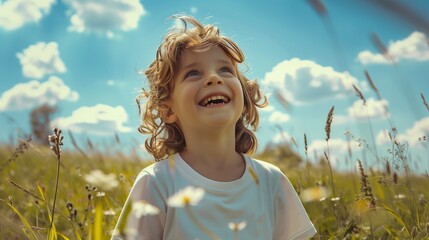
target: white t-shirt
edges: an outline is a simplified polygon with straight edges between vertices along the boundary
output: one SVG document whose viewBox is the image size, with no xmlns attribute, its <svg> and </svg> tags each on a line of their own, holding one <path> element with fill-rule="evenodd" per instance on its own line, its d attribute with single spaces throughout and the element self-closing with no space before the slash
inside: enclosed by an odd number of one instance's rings
<svg viewBox="0 0 429 240">
<path fill-rule="evenodd" d="M 201 224 L 222 239 L 243 239 L 247 240 L 254 239 L 266 240 L 271 239 L 307 239 L 314 235 L 316 231 L 291 183 L 279 168 L 269 163 L 253 159 L 245 155 L 246 169 L 243 175 L 240 179 L 230 182 L 220 182 L 209 179 L 201 175 L 193 169 L 183 160 L 179 154 L 174 154 L 174 161 L 163 160 L 146 167 L 137 177 L 126 202 L 142 200 L 160 209 L 158 214 L 137 218 L 136 214 L 129 213 L 125 225 L 126 239 L 145 239 L 149 240 L 166 239 L 178 240 L 211 239 L 202 229 L 190 219 L 189 213 L 183 208 L 174 208 L 167 205 L 168 198 L 187 186 L 200 187 L 205 190 L 204 196 L 196 206 L 189 206 L 188 208 Z M 228 227 L 229 222 L 237 223 L 246 222 L 245 228 L 235 232 Z M 116 234 L 120 222 L 125 215 L 123 210 L 114 232 Z M 122 239 L 118 235 L 111 239 Z M 252 173 L 257 173 L 255 178 Z"/>
</svg>

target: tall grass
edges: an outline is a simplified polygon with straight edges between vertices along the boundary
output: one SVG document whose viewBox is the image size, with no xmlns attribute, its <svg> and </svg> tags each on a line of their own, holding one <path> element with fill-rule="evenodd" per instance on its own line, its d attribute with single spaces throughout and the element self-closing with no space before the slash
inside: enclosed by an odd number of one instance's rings
<svg viewBox="0 0 429 240">
<path fill-rule="evenodd" d="M 131 185 L 139 170 L 151 162 L 137 161 L 118 152 L 114 155 L 97 152 L 86 146 L 85 155 L 78 151 L 58 151 L 33 144 L 28 139 L 15 147 L 8 145 L 0 145 L 0 158 L 2 166 L 0 182 L 0 239 L 106 239 L 110 237 Z M 318 231 L 314 239 L 424 239 L 429 237 L 429 223 L 428 192 L 429 180 L 427 176 L 411 172 L 408 159 L 407 144 L 399 142 L 392 136 L 392 148 L 388 152 L 389 156 L 379 158 L 386 159 L 385 169 L 377 170 L 363 164 L 357 158 L 356 175 L 353 170 L 338 172 L 329 165 L 329 151 L 325 156 L 325 160 L 317 162 L 310 161 L 306 151 L 306 163 L 297 167 L 291 167 L 288 157 L 280 158 L 271 154 L 276 151 L 263 152 L 258 157 L 278 165 L 289 177 L 299 193 L 315 187 L 322 187 L 328 189 L 328 194 L 320 196 L 314 191 L 313 198 L 303 203 Z M 329 145 L 330 130 L 333 113 L 333 107 L 328 114 L 327 123 L 325 127 L 327 145 Z M 61 176 L 58 181 L 57 165 Z M 293 148 L 284 145 L 277 148 Z M 61 139 L 58 130 L 55 135 Z M 57 153 L 61 153 L 60 162 Z M 54 142 L 56 147 L 60 142 Z M 23 148 L 24 142 L 27 147 Z"/>
</svg>

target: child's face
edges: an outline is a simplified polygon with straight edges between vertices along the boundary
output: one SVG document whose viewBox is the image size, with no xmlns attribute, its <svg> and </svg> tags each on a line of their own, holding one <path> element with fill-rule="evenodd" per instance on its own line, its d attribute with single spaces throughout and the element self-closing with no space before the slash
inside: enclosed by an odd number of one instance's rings
<svg viewBox="0 0 429 240">
<path fill-rule="evenodd" d="M 191 49 L 186 49 L 181 53 L 179 68 L 174 78 L 175 83 L 173 91 L 167 104 L 172 112 L 164 120 L 169 123 L 177 122 L 184 133 L 189 129 L 193 129 L 201 130 L 205 127 L 215 127 L 220 129 L 227 127 L 235 128 L 235 124 L 242 115 L 244 103 L 243 92 L 242 87 L 235 68 L 231 60 L 224 52 L 221 47 L 215 46 L 204 52 L 195 52 Z"/>
</svg>

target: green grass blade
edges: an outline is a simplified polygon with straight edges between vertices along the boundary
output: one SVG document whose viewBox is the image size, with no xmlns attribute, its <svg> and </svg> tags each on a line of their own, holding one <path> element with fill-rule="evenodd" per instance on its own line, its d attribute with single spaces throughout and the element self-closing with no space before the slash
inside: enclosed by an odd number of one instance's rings
<svg viewBox="0 0 429 240">
<path fill-rule="evenodd" d="M 48 230 L 48 240 L 57 240 L 58 237 L 55 225 L 56 224 L 52 223 L 52 227 Z M 43 202 L 47 202 L 44 194 L 42 188 L 38 185 L 37 185 L 41 198 L 45 201 Z M 50 210 L 48 204 L 45 204 L 47 211 L 49 222 L 53 221 L 52 220 L 52 218 Z"/>
<path fill-rule="evenodd" d="M 406 225 L 401 218 L 396 212 L 385 205 L 383 203 L 383 208 L 395 218 L 403 227 L 406 231 L 407 235 L 411 238 L 410 232 L 409 231 Z"/>
<path fill-rule="evenodd" d="M 95 212 L 95 216 L 93 228 L 93 232 L 94 240 L 103 240 L 103 231 L 102 227 L 103 223 L 103 208 L 102 203 L 103 202 L 99 201 L 98 202 L 96 205 Z"/>
<path fill-rule="evenodd" d="M 125 206 L 124 205 L 124 210 L 122 216 L 121 215 L 119 221 L 118 226 L 118 230 L 121 235 L 124 234 L 125 234 L 125 229 L 129 214 L 131 213 L 132 205 L 132 201 L 130 198 L 129 202 L 128 200 Z"/>
<path fill-rule="evenodd" d="M 18 209 L 17 209 L 12 205 L 1 199 L 0 200 L 6 203 L 18 216 L 24 225 L 25 227 L 26 231 L 23 231 L 26 236 L 30 239 L 38 240 L 36 239 L 38 239 L 31 226 L 25 217 L 20 213 Z M 27 231 L 28 231 L 30 233 L 32 234 L 28 234 Z"/>
<path fill-rule="evenodd" d="M 57 232 L 58 236 L 59 236 L 65 240 L 71 240 L 63 234 L 59 232 Z M 80 238 L 79 237 L 79 239 L 80 239 Z"/>
</svg>

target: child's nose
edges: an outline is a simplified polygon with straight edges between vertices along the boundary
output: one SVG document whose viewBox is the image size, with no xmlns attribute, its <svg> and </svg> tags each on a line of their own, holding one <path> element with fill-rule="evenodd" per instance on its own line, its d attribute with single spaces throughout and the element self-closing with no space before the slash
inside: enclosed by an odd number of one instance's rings
<svg viewBox="0 0 429 240">
<path fill-rule="evenodd" d="M 210 75 L 207 79 L 204 84 L 207 88 L 207 86 L 216 85 L 222 85 L 224 83 L 223 79 L 218 76 L 214 74 Z"/>
</svg>

